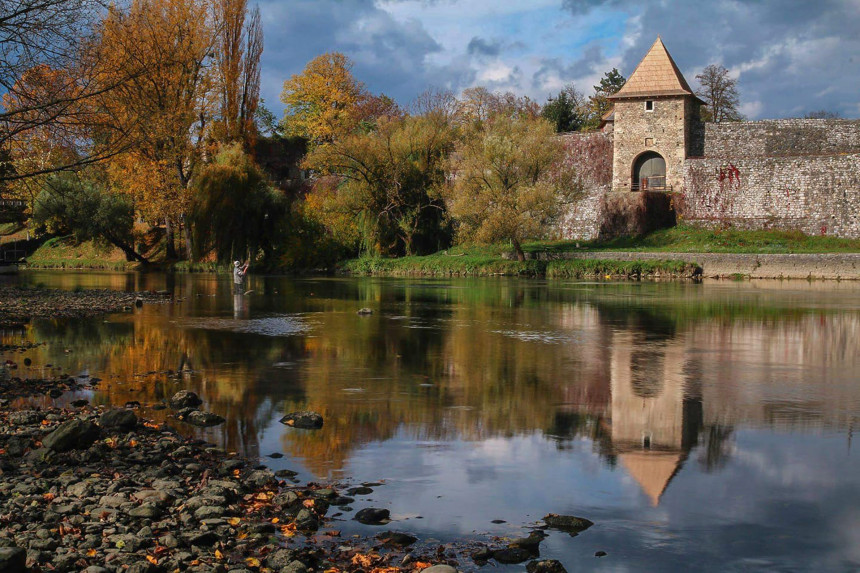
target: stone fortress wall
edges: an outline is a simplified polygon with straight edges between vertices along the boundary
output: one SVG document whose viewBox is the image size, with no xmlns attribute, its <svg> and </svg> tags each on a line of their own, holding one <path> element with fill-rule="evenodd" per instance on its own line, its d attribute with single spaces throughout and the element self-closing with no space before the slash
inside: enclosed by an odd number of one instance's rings
<svg viewBox="0 0 860 573">
<path fill-rule="evenodd" d="M 830 119 L 785 119 L 742 122 L 688 124 L 688 158 L 683 161 L 683 184 L 675 192 L 674 204 L 681 220 L 694 225 L 713 227 L 729 226 L 747 229 L 780 229 L 799 230 L 807 234 L 860 238 L 860 120 Z M 619 193 L 612 193 L 606 184 L 586 185 L 584 200 L 569 210 L 558 231 L 562 238 L 586 240 L 596 238 L 607 215 L 606 205 Z M 594 137 L 605 137 L 612 141 L 612 130 Z"/>
<path fill-rule="evenodd" d="M 689 223 L 706 226 L 729 226 L 748 229 L 784 229 L 799 230 L 807 234 L 860 238 L 860 120 L 813 120 L 790 119 L 712 124 L 705 124 L 703 129 L 693 130 L 702 134 L 703 157 L 691 157 L 685 161 L 684 189 L 679 207 L 681 217 Z"/>
</svg>

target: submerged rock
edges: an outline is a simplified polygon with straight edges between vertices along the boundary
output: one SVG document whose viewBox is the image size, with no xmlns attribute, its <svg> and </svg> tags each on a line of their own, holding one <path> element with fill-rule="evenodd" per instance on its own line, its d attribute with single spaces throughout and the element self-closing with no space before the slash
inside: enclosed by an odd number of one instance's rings
<svg viewBox="0 0 860 573">
<path fill-rule="evenodd" d="M 364 316 L 373 314 L 373 310 L 365 307 L 357 311 L 358 316 L 359 315 L 363 315 Z"/>
<path fill-rule="evenodd" d="M 500 563 L 505 564 L 518 564 L 532 558 L 533 554 L 528 550 L 518 547 L 510 547 L 494 551 L 493 558 Z"/>
<path fill-rule="evenodd" d="M 293 427 L 303 429 L 319 429 L 323 427 L 323 418 L 319 413 L 310 411 L 291 412 L 280 419 L 280 423 Z"/>
<path fill-rule="evenodd" d="M 380 525 L 389 522 L 390 513 L 388 509 L 378 508 L 364 508 L 356 513 L 354 519 L 362 524 L 371 525 Z"/>
<path fill-rule="evenodd" d="M 196 393 L 186 390 L 180 390 L 170 399 L 169 404 L 172 409 L 177 410 L 196 407 L 201 405 L 202 401 Z"/>
<path fill-rule="evenodd" d="M 537 560 L 529 562 L 526 566 L 527 573 L 567 573 L 567 571 L 559 561 L 552 559 L 548 560 Z"/>
<path fill-rule="evenodd" d="M 579 517 L 554 514 L 549 514 L 544 517 L 544 521 L 549 527 L 571 533 L 578 533 L 587 529 L 593 525 L 593 522 L 587 519 Z"/>
<path fill-rule="evenodd" d="M 400 547 L 405 547 L 411 545 L 417 541 L 417 538 L 411 535 L 405 533 L 390 531 L 386 531 L 375 536 L 383 543 Z"/>
<path fill-rule="evenodd" d="M 195 410 L 188 413 L 184 418 L 185 422 L 198 427 L 209 427 L 223 424 L 226 420 L 222 417 L 214 413 Z"/>
</svg>

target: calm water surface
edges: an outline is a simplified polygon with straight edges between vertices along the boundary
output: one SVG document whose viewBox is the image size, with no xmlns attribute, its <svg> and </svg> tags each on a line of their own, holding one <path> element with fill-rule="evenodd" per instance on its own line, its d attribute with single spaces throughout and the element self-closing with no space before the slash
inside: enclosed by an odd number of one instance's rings
<svg viewBox="0 0 860 573">
<path fill-rule="evenodd" d="M 28 353 L 34 364 L 18 372 L 34 376 L 54 368 L 104 378 L 102 389 L 86 396 L 96 404 L 156 403 L 184 387 L 196 391 L 227 423 L 199 434 L 234 451 L 260 456 L 273 469 L 292 468 L 304 479 L 328 479 L 348 483 L 385 480 L 385 484 L 353 507 L 388 506 L 396 520 L 389 527 L 440 540 L 484 534 L 518 536 L 549 511 L 590 517 L 597 525 L 575 538 L 553 531 L 542 546 L 542 557 L 559 559 L 571 570 L 843 571 L 860 569 L 860 461 L 852 432 L 860 414 L 860 284 L 788 282 L 685 284 L 555 282 L 504 280 L 295 279 L 251 276 L 248 296 L 233 297 L 229 277 L 75 273 L 30 271 L 8 280 L 60 288 L 169 289 L 176 302 L 91 320 L 63 321 L 40 320 L 2 335 L 6 342 L 32 339 L 46 344 Z M 315 409 L 326 418 L 321 432 L 302 432 L 277 423 L 284 412 Z M 374 529 L 346 521 L 335 526 L 349 532 L 374 533 Z M 144 408 L 144 415 L 163 420 L 167 413 Z M 355 314 L 363 306 L 374 310 L 370 317 Z"/>
</svg>

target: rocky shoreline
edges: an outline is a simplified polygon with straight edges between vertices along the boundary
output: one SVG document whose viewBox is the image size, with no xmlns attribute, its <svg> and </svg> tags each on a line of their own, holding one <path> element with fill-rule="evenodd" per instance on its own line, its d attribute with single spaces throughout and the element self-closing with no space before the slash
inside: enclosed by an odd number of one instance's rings
<svg viewBox="0 0 860 573">
<path fill-rule="evenodd" d="M 129 311 L 134 307 L 147 303 L 163 302 L 169 299 L 169 293 L 145 292 L 127 292 L 104 289 L 80 290 L 68 290 L 37 288 L 28 288 L 16 286 L 1 286 L 0 291 L 0 324 L 12 324 L 24 322 L 33 318 L 79 318 L 111 313 Z"/>
<path fill-rule="evenodd" d="M 464 540 L 456 543 L 422 542 L 412 535 L 391 529 L 389 510 L 369 507 L 353 513 L 350 505 L 382 484 L 365 484 L 341 490 L 337 484 L 298 484 L 290 470 L 276 472 L 203 441 L 185 438 L 172 428 L 139 418 L 133 409 L 101 409 L 79 401 L 76 409 L 10 410 L 7 404 L 0 411 L 0 570 L 7 573 L 61 571 L 154 573 L 180 571 L 203 573 L 249 573 L 271 571 L 285 573 L 373 571 L 377 573 L 450 573 L 477 568 L 490 562 L 509 564 L 528 562 L 529 572 L 564 572 L 560 562 L 537 559 L 546 527 L 576 534 L 592 524 L 580 518 L 548 515 L 544 526 L 519 539 Z M 349 520 L 386 529 L 372 538 L 340 534 L 338 523 Z"/>
</svg>

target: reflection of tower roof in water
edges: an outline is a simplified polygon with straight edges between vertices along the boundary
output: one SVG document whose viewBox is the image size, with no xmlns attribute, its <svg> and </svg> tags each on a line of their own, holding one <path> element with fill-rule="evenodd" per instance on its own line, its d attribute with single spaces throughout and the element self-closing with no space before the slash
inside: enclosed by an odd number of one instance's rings
<svg viewBox="0 0 860 573">
<path fill-rule="evenodd" d="M 635 479 L 656 508 L 662 495 L 681 466 L 683 455 L 678 452 L 642 451 L 622 453 L 618 456 L 621 462 L 631 477 Z"/>
</svg>

